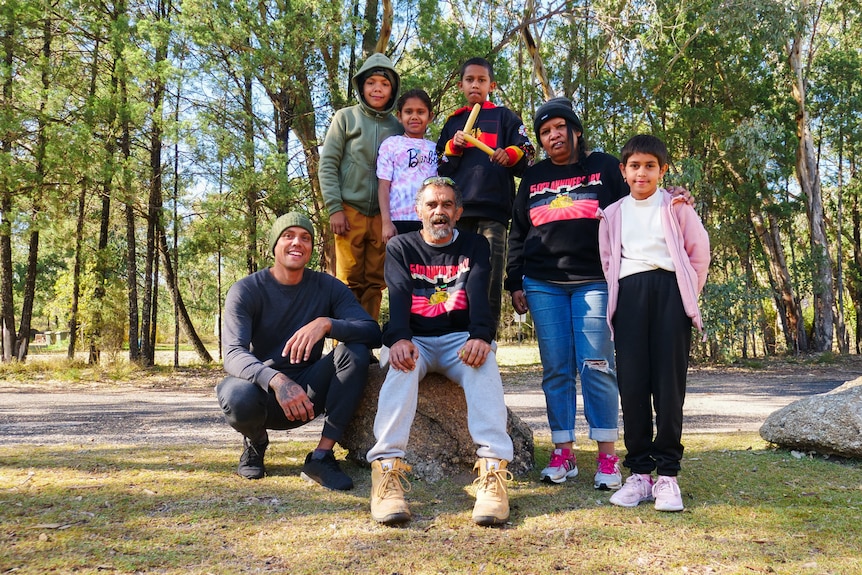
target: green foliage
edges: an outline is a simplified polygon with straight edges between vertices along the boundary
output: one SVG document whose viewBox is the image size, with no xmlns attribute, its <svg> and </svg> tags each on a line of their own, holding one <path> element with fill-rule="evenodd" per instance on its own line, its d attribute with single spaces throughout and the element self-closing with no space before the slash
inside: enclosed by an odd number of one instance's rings
<svg viewBox="0 0 862 575">
<path fill-rule="evenodd" d="M 98 348 L 108 353 L 113 361 L 122 350 L 127 342 L 128 311 L 125 288 L 122 278 L 115 278 L 106 285 L 105 296 L 101 298 L 95 298 L 97 279 L 94 270 L 90 269 L 81 274 L 78 323 L 79 329 L 78 350 L 86 350 L 91 343 L 95 344 Z M 45 310 L 56 318 L 68 318 L 71 299 L 72 281 L 70 272 L 66 271 L 59 275 L 53 286 L 53 297 Z M 68 322 L 59 321 L 53 329 L 68 329 Z M 102 327 L 98 330 L 94 328 L 98 325 Z"/>
<path fill-rule="evenodd" d="M 313 181 L 317 148 L 334 109 L 347 105 L 348 76 L 363 59 L 362 34 L 379 30 L 380 22 L 365 22 L 362 5 L 332 0 L 241 2 L 194 0 L 156 5 L 138 1 L 110 7 L 64 0 L 55 3 L 10 1 L 0 5 L 0 136 L 0 199 L 4 200 L 2 238 L 9 244 L 7 285 L 16 306 L 24 300 L 22 281 L 27 271 L 27 240 L 32 229 L 40 234 L 33 326 L 66 325 L 70 307 L 78 192 L 85 190 L 81 264 L 83 270 L 82 307 L 92 324 L 94 277 L 101 263 L 109 290 L 102 317 L 127 322 L 125 278 L 128 256 L 124 201 L 136 214 L 137 263 L 143 268 L 146 202 L 154 175 L 150 157 L 154 125 L 162 130 L 161 175 L 166 199 L 178 188 L 178 273 L 181 292 L 196 324 L 208 333 L 227 287 L 254 266 L 267 265 L 264 240 L 271 218 L 294 208 L 310 213 L 321 230 L 327 225 Z M 702 299 L 720 356 L 737 354 L 743 333 L 753 338 L 773 312 L 769 266 L 786 267 L 804 314 L 811 315 L 812 271 L 825 262 L 825 254 L 812 254 L 805 201 L 796 184 L 796 106 L 789 88 L 786 43 L 798 25 L 813 26 L 802 7 L 773 0 L 753 4 L 750 0 L 640 3 L 607 2 L 541 4 L 523 2 L 407 0 L 396 2 L 393 34 L 387 51 L 401 72 L 404 88 L 425 87 L 439 116 L 430 129 L 434 138 L 447 115 L 464 104 L 457 86 L 459 66 L 470 56 L 484 56 L 493 62 L 499 87 L 491 99 L 520 113 L 528 125 L 544 94 L 519 31 L 525 20 L 537 45 L 553 92 L 573 98 L 591 146 L 615 154 L 631 134 L 650 131 L 667 141 L 674 166 L 665 183 L 689 187 L 713 242 L 710 284 Z M 833 261 L 842 247 L 849 300 L 862 307 L 862 271 L 849 255 L 859 250 L 859 177 L 853 176 L 862 148 L 862 16 L 855 3 L 838 0 L 823 4 L 818 28 L 810 29 L 809 113 L 820 159 Z M 786 261 L 764 248 L 751 220 L 774 215 Z M 167 289 L 160 289 L 160 333 L 174 324 Z M 98 251 L 102 207 L 107 206 L 107 250 Z M 123 125 L 129 125 L 129 158 L 122 157 Z M 165 99 L 153 106 L 158 85 L 166 86 Z M 43 55 L 45 31 L 51 31 L 50 54 Z M 504 325 L 502 335 L 517 338 L 515 325 Z"/>
<path fill-rule="evenodd" d="M 724 277 L 722 281 L 708 280 L 701 297 L 701 309 L 706 333 L 713 344 L 717 347 L 719 355 L 711 358 L 719 361 L 731 359 L 742 354 L 743 350 L 741 346 L 746 334 L 754 333 L 755 328 L 759 328 L 763 320 L 760 313 L 764 301 L 769 301 L 769 294 L 766 289 L 752 287 L 743 276 L 731 272 Z"/>
</svg>

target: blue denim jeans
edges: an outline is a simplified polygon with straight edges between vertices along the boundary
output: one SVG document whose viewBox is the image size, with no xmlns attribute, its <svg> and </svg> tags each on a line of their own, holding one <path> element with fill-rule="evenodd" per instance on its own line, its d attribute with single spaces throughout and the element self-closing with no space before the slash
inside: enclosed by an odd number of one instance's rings
<svg viewBox="0 0 862 575">
<path fill-rule="evenodd" d="M 614 347 L 606 321 L 607 305 L 607 286 L 604 281 L 569 285 L 552 283 L 524 277 L 523 286 L 529 309 L 535 326 L 543 368 L 543 389 L 545 396 L 549 424 L 554 444 L 575 441 L 575 417 L 577 404 L 576 377 L 580 375 L 585 417 L 590 427 L 589 437 L 596 441 L 616 441 L 619 436 L 619 391 L 617 386 Z"/>
</svg>

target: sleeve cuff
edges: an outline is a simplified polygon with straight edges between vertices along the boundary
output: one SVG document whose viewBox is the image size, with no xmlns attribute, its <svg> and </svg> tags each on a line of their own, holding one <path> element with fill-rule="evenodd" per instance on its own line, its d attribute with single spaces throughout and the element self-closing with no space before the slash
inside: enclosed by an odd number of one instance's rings
<svg viewBox="0 0 862 575">
<path fill-rule="evenodd" d="M 449 139 L 446 144 L 444 153 L 449 156 L 458 156 L 462 155 L 463 151 L 461 147 L 456 146 L 453 141 L 454 140 Z"/>
<path fill-rule="evenodd" d="M 509 159 L 510 166 L 513 166 L 519 162 L 524 156 L 524 152 L 519 148 L 512 146 L 510 146 L 504 149 Z"/>
<path fill-rule="evenodd" d="M 269 367 L 264 367 L 258 374 L 255 383 L 264 390 L 268 392 L 269 388 L 269 383 L 273 377 L 280 373 L 279 371 Z"/>
</svg>

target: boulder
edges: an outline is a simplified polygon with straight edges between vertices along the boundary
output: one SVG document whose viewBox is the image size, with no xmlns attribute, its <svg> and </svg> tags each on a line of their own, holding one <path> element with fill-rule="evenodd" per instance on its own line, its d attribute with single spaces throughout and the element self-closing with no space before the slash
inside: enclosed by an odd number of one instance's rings
<svg viewBox="0 0 862 575">
<path fill-rule="evenodd" d="M 764 440 L 786 448 L 862 459 L 862 376 L 829 392 L 801 399 L 771 414 L 760 428 L 760 435 Z"/>
<path fill-rule="evenodd" d="M 439 374 L 429 374 L 420 382 L 417 412 L 411 430 L 410 440 L 404 459 L 413 467 L 413 476 L 432 482 L 471 471 L 476 460 L 476 447 L 468 431 L 464 393 L 460 386 Z M 387 369 L 373 364 L 369 370 L 368 381 L 363 399 L 352 422 L 339 443 L 348 451 L 348 457 L 367 465 L 366 454 L 374 444 L 373 425 L 377 409 L 377 400 Z M 534 464 L 533 452 L 534 446 L 532 429 L 508 408 L 507 430 L 514 443 L 514 457 L 507 468 L 515 475 L 522 475 L 530 471 Z"/>
</svg>

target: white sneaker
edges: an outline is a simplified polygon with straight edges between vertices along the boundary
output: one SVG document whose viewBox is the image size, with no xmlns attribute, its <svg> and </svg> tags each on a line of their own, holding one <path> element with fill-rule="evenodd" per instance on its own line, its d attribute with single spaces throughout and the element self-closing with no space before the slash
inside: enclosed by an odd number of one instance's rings
<svg viewBox="0 0 862 575">
<path fill-rule="evenodd" d="M 633 473 L 628 478 L 622 488 L 611 496 L 610 503 L 618 506 L 627 507 L 634 507 L 644 501 L 649 501 L 653 500 L 653 481 L 651 475 L 647 474 L 639 474 Z"/>
<path fill-rule="evenodd" d="M 652 493 L 655 500 L 655 510 L 662 511 L 676 512 L 684 510 L 684 506 L 676 477 L 672 476 L 659 476 L 657 481 L 652 489 Z"/>
<path fill-rule="evenodd" d="M 622 484 L 622 478 L 619 459 L 616 455 L 610 455 L 603 453 L 599 453 L 597 459 L 597 471 L 594 478 L 594 488 L 601 490 L 617 490 L 621 488 Z"/>
<path fill-rule="evenodd" d="M 541 471 L 541 481 L 548 483 L 564 483 L 567 479 L 576 477 L 578 473 L 576 457 L 569 449 L 554 449 L 551 454 L 550 460 L 548 466 Z"/>
</svg>

